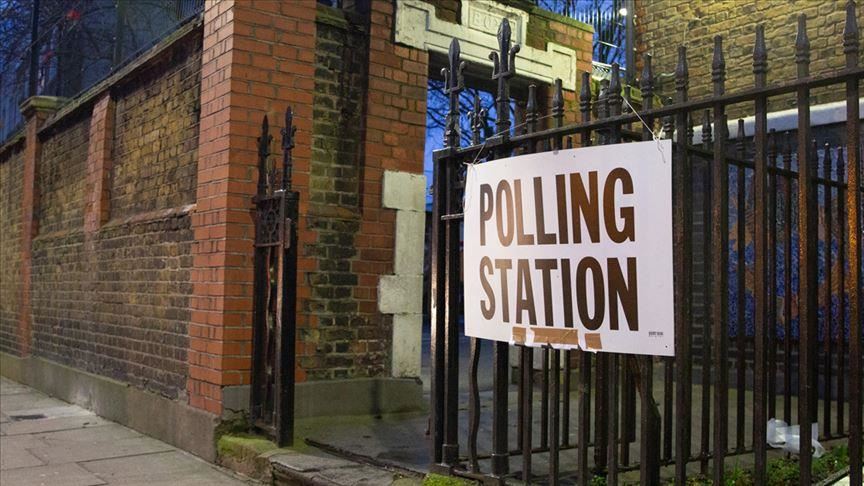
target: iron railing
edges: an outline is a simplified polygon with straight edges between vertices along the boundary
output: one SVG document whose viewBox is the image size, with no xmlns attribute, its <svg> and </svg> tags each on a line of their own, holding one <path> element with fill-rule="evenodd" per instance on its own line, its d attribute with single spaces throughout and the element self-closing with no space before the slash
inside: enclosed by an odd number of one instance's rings
<svg viewBox="0 0 864 486">
<path fill-rule="evenodd" d="M 570 479 L 587 485 L 593 476 L 604 476 L 607 484 L 617 484 L 622 473 L 638 470 L 641 484 L 658 484 L 663 466 L 668 466 L 676 484 L 686 484 L 690 462 L 717 484 L 723 484 L 726 456 L 748 454 L 754 459 L 754 484 L 765 484 L 768 453 L 765 440 L 767 419 L 778 416 L 801 425 L 801 444 L 811 444 L 810 424 L 820 421 L 819 439 L 848 438 L 851 485 L 862 483 L 862 402 L 861 223 L 862 203 L 859 85 L 864 73 L 858 63 L 859 41 L 855 2 L 848 1 L 843 42 L 845 65 L 826 75 L 810 76 L 806 18 L 799 17 L 795 56 L 797 78 L 768 85 L 768 55 L 762 25 L 757 26 L 753 58 L 754 87 L 727 94 L 722 39 L 716 37 L 711 71 L 713 96 L 690 101 L 686 48 L 680 46 L 673 103 L 654 107 L 654 76 L 650 56 L 645 56 L 640 85 L 645 102 L 638 114 L 625 111 L 617 64 L 607 88 L 592 100 L 589 73 L 583 73 L 579 123 L 565 125 L 562 86 L 556 82 L 549 127 L 541 129 L 535 88 L 529 88 L 525 121 L 513 135 L 508 111 L 499 109 L 493 136 L 482 139 L 483 125 L 472 124 L 473 145 L 460 147 L 458 94 L 464 87 L 458 41 L 452 42 L 446 81 L 451 102 L 444 148 L 435 152 L 431 279 L 431 462 L 435 471 L 498 483 L 516 480 L 557 484 Z M 510 156 L 569 147 L 653 139 L 656 133 L 673 140 L 673 212 L 676 346 L 674 359 L 514 346 L 517 355 L 515 417 L 510 417 L 509 343 L 492 342 L 491 440 L 481 443 L 483 406 L 477 384 L 482 339 L 471 339 L 467 416 L 460 414 L 459 329 L 463 314 L 461 268 L 462 200 L 467 165 Z M 810 90 L 834 86 L 846 102 L 846 119 L 839 146 L 824 146 L 811 139 Z M 509 79 L 517 73 L 506 18 L 499 29 L 500 52 L 492 52 L 498 105 L 509 103 Z M 794 96 L 798 107 L 797 131 L 783 138 L 769 129 L 767 118 L 769 98 Z M 756 119 L 753 138 L 729 138 L 726 113 L 731 105 L 752 107 Z M 812 457 L 800 454 L 800 484 L 812 484 Z M 696 283 L 704 289 L 702 322 L 694 318 Z M 702 142 L 692 143 L 693 123 L 703 119 Z M 561 458 L 576 457 L 570 471 L 561 470 Z M 540 406 L 534 402 L 535 379 L 540 374 Z M 536 352 L 542 354 L 540 371 L 533 365 Z M 546 458 L 538 474 L 537 456 Z M 516 437 L 509 435 L 515 418 Z"/>
<path fill-rule="evenodd" d="M 74 98 L 132 61 L 145 51 L 189 21 L 197 17 L 203 10 L 204 0 L 64 0 L 51 2 L 33 0 L 31 7 L 17 12 L 20 18 L 3 19 L 6 23 L 35 21 L 37 28 L 25 38 L 19 39 L 17 44 L 2 47 L 20 51 L 20 56 L 3 56 L 8 60 L 0 69 L 0 144 L 18 131 L 24 123 L 19 107 L 28 96 L 41 95 Z"/>
<path fill-rule="evenodd" d="M 259 157 L 257 193 L 253 200 L 254 204 L 255 240 L 254 246 L 253 351 L 250 417 L 252 425 L 272 438 L 280 446 L 292 446 L 294 426 L 294 384 L 296 325 L 297 229 L 299 192 L 292 190 L 292 152 L 296 129 L 293 125 L 293 115 L 289 106 L 285 114 L 285 126 L 281 134 L 282 161 L 281 170 L 269 162 L 271 140 L 267 115 L 263 118 L 261 135 L 258 140 Z"/>
</svg>

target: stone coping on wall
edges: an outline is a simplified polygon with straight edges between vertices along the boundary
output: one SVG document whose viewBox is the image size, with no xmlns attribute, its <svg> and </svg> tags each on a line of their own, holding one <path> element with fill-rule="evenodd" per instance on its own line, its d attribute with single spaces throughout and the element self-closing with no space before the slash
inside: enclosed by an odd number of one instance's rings
<svg viewBox="0 0 864 486">
<path fill-rule="evenodd" d="M 823 126 L 846 122 L 846 101 L 839 101 L 810 107 L 810 127 Z M 798 129 L 797 116 L 797 108 L 767 113 L 767 128 L 780 133 L 787 131 L 794 131 Z M 755 130 L 755 116 L 741 117 L 744 121 L 744 137 L 753 137 Z M 737 129 L 738 119 L 730 119 L 727 123 L 727 133 L 729 139 L 734 139 L 737 135 Z M 694 127 L 693 144 L 702 144 L 702 126 Z M 859 120 L 864 119 L 864 96 L 859 101 Z M 717 134 L 716 128 L 712 122 L 712 134 Z"/>
<path fill-rule="evenodd" d="M 145 51 L 136 59 L 87 90 L 64 103 L 52 116 L 48 118 L 39 130 L 39 136 L 48 131 L 59 122 L 82 109 L 91 105 L 97 101 L 102 93 L 110 89 L 116 85 L 131 78 L 160 58 L 162 54 L 197 31 L 201 30 L 203 25 L 203 14 L 199 14 L 188 21 L 149 49 Z"/>
<path fill-rule="evenodd" d="M 532 13 L 503 3 L 480 1 L 464 2 L 460 10 L 460 23 L 454 23 L 438 18 L 435 13 L 436 6 L 420 0 L 402 0 L 396 3 L 396 16 L 394 30 L 394 42 L 423 50 L 447 54 L 452 39 L 459 39 L 463 60 L 482 66 L 492 67 L 492 62 L 489 58 L 489 52 L 498 49 L 497 33 L 501 20 L 505 18 L 510 21 L 513 44 L 519 44 L 522 48 L 516 55 L 520 75 L 551 84 L 558 78 L 562 80 L 564 89 L 575 92 L 577 85 L 577 53 L 573 48 L 548 41 L 543 50 L 528 45 L 528 31 Z"/>
</svg>

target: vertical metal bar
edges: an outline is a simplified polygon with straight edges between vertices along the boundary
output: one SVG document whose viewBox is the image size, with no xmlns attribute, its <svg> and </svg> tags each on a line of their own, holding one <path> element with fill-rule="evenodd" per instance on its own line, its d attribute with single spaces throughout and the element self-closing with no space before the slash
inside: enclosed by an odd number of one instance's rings
<svg viewBox="0 0 864 486">
<path fill-rule="evenodd" d="M 280 284 L 281 288 L 280 351 L 277 355 L 281 361 L 278 368 L 280 389 L 277 398 L 279 406 L 277 416 L 279 418 L 277 446 L 284 447 L 293 445 L 294 429 L 294 412 L 295 392 L 294 388 L 296 351 L 296 304 L 297 260 L 297 226 L 299 199 L 299 193 L 295 191 L 284 192 L 285 216 L 287 247 L 282 253 L 282 264 Z"/>
<path fill-rule="evenodd" d="M 792 188 L 794 179 L 791 174 L 792 166 L 792 160 L 791 147 L 789 142 L 790 134 L 786 131 L 785 138 L 785 145 L 783 153 L 784 167 L 790 175 L 784 176 L 784 207 L 785 211 L 784 222 L 784 348 L 784 421 L 792 424 L 792 406 L 791 402 L 792 394 L 792 377 L 793 373 L 792 360 L 792 303 L 793 299 L 792 278 L 792 229 L 793 225 Z"/>
<path fill-rule="evenodd" d="M 640 363 L 640 392 L 641 396 L 640 419 L 640 483 L 644 485 L 654 485 L 659 484 L 660 463 L 659 465 L 660 449 L 656 446 L 660 436 L 660 419 L 656 403 L 653 396 L 653 358 L 648 356 L 637 358 Z M 643 110 L 651 110 L 653 106 L 653 99 L 654 81 L 651 55 L 646 53 L 643 58 L 643 69 L 640 86 L 643 98 Z M 654 134 L 648 127 L 654 128 L 654 119 L 645 116 L 645 125 L 642 132 L 642 139 L 647 141 L 654 139 Z"/>
<path fill-rule="evenodd" d="M 560 397 L 560 350 L 554 349 L 551 353 L 552 362 L 551 366 L 552 378 L 550 398 L 550 435 L 549 458 L 549 482 L 550 486 L 557 486 L 559 483 L 559 461 L 560 427 L 559 417 Z"/>
<path fill-rule="evenodd" d="M 527 346 L 523 346 L 520 351 L 521 384 L 522 388 L 521 405 L 522 414 L 520 419 L 521 425 L 521 433 L 522 467 L 523 481 L 529 483 L 531 477 L 532 441 L 533 432 L 532 428 L 533 422 L 532 416 L 533 400 L 533 349 Z"/>
<path fill-rule="evenodd" d="M 668 461 L 672 460 L 673 438 L 673 432 L 675 416 L 673 412 L 673 406 L 674 394 L 673 390 L 674 380 L 674 358 L 663 358 L 664 374 L 664 390 L 663 394 L 664 398 L 663 417 L 663 458 Z"/>
<path fill-rule="evenodd" d="M 839 305 L 837 343 L 838 354 L 837 367 L 837 395 L 836 399 L 837 415 L 837 426 L 838 434 L 842 436 L 845 432 L 845 385 L 847 374 L 845 369 L 846 353 L 845 342 L 847 295 L 845 262 L 847 258 L 846 250 L 847 230 L 846 204 L 847 198 L 846 189 L 844 184 L 846 169 L 843 156 L 843 146 L 837 147 L 836 168 L 837 178 L 841 183 L 838 188 L 838 242 L 839 240 L 838 251 L 840 266 L 838 287 L 839 291 Z"/>
<path fill-rule="evenodd" d="M 280 361 L 278 366 L 279 380 L 279 392 L 277 396 L 279 422 L 277 443 L 280 447 L 293 445 L 295 392 L 294 388 L 296 351 L 296 322 L 297 242 L 297 222 L 299 210 L 299 192 L 292 191 L 291 176 L 293 167 L 292 152 L 295 145 L 294 138 L 297 129 L 293 124 L 293 113 L 291 107 L 287 107 L 285 115 L 285 125 L 281 132 L 283 155 L 281 187 L 284 211 L 283 218 L 283 237 L 285 244 L 281 250 L 281 273 L 280 277 L 281 297 L 279 305 L 281 313 L 280 321 L 279 344 L 280 351 L 277 355 Z"/>
<path fill-rule="evenodd" d="M 533 422 L 533 381 L 534 369 L 533 358 L 534 354 L 532 348 L 525 346 L 521 348 L 520 362 L 521 366 L 522 395 L 520 424 L 521 430 L 522 468 L 523 480 L 526 484 L 530 482 L 532 474 Z M 532 84 L 529 88 L 529 94 L 526 109 L 526 129 L 528 133 L 532 133 L 536 130 L 538 117 L 536 95 L 536 86 Z M 525 152 L 532 153 L 536 145 L 532 142 Z"/>
<path fill-rule="evenodd" d="M 595 398 L 594 429 L 594 457 L 595 471 L 600 472 L 607 468 L 607 450 L 608 428 L 610 418 L 608 413 L 600 413 L 599 410 L 606 410 L 608 406 L 609 370 L 609 355 L 605 353 L 599 353 L 596 358 Z M 601 85 L 597 100 L 598 119 L 606 119 L 609 113 L 608 84 L 601 81 Z M 609 137 L 605 130 L 597 131 L 597 145 L 607 144 Z"/>
<path fill-rule="evenodd" d="M 509 454 L 507 425 L 508 413 L 508 365 L 509 343 L 497 342 L 494 346 L 493 390 L 492 475 L 501 478 L 509 471 Z M 496 101 L 497 105 L 496 134 L 504 140 L 509 138 L 510 125 L 509 94 L 509 80 L 515 73 L 515 57 L 520 49 L 519 45 L 511 46 L 511 30 L 508 18 L 502 18 L 497 37 L 500 51 L 489 54 L 493 64 L 493 81 L 497 81 Z M 500 158 L 507 155 L 504 151 L 495 155 Z"/>
<path fill-rule="evenodd" d="M 548 447 L 549 417 L 548 418 L 549 406 L 549 375 L 550 371 L 549 366 L 549 349 L 545 347 L 541 351 L 541 392 L 540 415 L 540 447 L 544 449 Z"/>
<path fill-rule="evenodd" d="M 442 463 L 452 467 L 458 463 L 458 417 L 459 381 L 459 318 L 462 314 L 462 302 L 459 297 L 461 285 L 461 241 L 460 220 L 453 219 L 446 222 L 444 227 L 446 255 L 444 265 L 445 279 L 444 304 L 445 308 L 444 345 L 444 432 L 442 450 Z M 465 65 L 461 61 L 461 52 L 458 40 L 452 39 L 448 53 L 449 68 L 442 69 L 445 80 L 444 93 L 449 96 L 449 108 L 447 116 L 445 134 L 445 144 L 449 149 L 458 148 L 460 144 L 459 125 L 460 112 L 459 95 L 464 88 L 463 72 Z M 446 214 L 452 214 L 461 211 L 460 196 L 457 189 L 460 167 L 456 160 L 447 159 L 444 175 L 447 180 L 444 206 Z"/>
<path fill-rule="evenodd" d="M 737 169 L 736 240 L 736 288 L 736 308 L 737 312 L 736 323 L 736 384 L 737 388 L 736 401 L 736 453 L 742 453 L 744 449 L 745 437 L 746 361 L 745 356 L 747 343 L 746 336 L 746 263 L 745 259 L 746 221 L 746 208 L 747 204 L 746 191 L 746 173 L 743 165 L 738 165 Z M 744 120 L 738 119 L 737 154 L 740 159 L 744 159 L 745 155 L 744 136 Z"/>
<path fill-rule="evenodd" d="M 479 365 L 482 343 L 482 339 L 472 338 L 470 341 L 470 361 L 469 392 L 469 424 L 468 447 L 469 461 L 472 472 L 479 473 L 480 471 L 477 448 L 478 435 L 480 423 L 480 405 L 478 379 Z"/>
<path fill-rule="evenodd" d="M 591 354 L 581 350 L 576 352 L 579 358 L 578 407 L 577 459 L 578 481 L 580 485 L 587 485 L 589 480 L 588 451 L 590 436 L 590 423 L 591 377 Z M 580 110 L 582 122 L 587 122 L 591 121 L 591 95 L 590 88 L 591 80 L 589 72 L 582 72 L 580 95 Z M 591 131 L 586 129 L 581 133 L 581 141 L 583 148 L 591 145 Z"/>
<path fill-rule="evenodd" d="M 549 462 L 550 484 L 557 485 L 559 480 L 559 447 L 561 435 L 560 410 L 561 405 L 560 394 L 560 380 L 561 368 L 560 364 L 561 350 L 553 350 L 552 361 L 553 377 L 551 399 L 552 403 L 551 418 L 551 445 L 549 453 Z M 563 125 L 564 104 L 561 80 L 557 79 L 555 83 L 552 105 L 552 114 L 555 127 L 559 127 Z M 569 361 L 565 365 L 565 389 L 564 394 L 565 398 L 569 398 Z M 562 149 L 562 140 L 559 136 L 555 141 L 554 148 Z M 569 421 L 569 408 L 565 408 L 565 420 Z M 570 351 L 566 353 L 565 359 L 569 360 Z M 566 407 L 569 407 L 569 400 L 565 400 Z M 565 439 L 567 432 L 565 430 Z"/>
<path fill-rule="evenodd" d="M 480 403 L 478 378 L 479 366 L 482 344 L 482 340 L 477 338 L 471 338 L 470 344 L 471 348 L 469 384 L 469 420 L 468 455 L 471 472 L 480 473 L 477 448 L 480 419 Z M 475 93 L 473 110 L 469 114 L 472 132 L 472 145 L 480 145 L 481 133 L 486 127 L 487 110 L 481 106 L 479 94 Z"/>
<path fill-rule="evenodd" d="M 38 83 L 38 64 L 40 47 L 39 40 L 40 4 L 40 0 L 33 0 L 30 22 L 30 45 L 29 60 L 28 87 L 28 97 L 36 96 Z"/>
<path fill-rule="evenodd" d="M 561 443 L 564 448 L 570 447 L 570 407 L 571 399 L 570 395 L 571 385 L 572 361 L 572 351 L 567 349 L 564 353 L 563 384 L 562 382 L 563 392 L 562 399 L 561 438 Z"/>
<path fill-rule="evenodd" d="M 729 172 L 725 154 L 725 144 L 727 136 L 727 124 L 724 105 L 717 102 L 714 106 L 715 133 L 712 165 L 711 188 L 711 239 L 712 243 L 711 258 L 709 313 L 712 332 L 712 353 L 714 372 L 713 382 L 714 388 L 714 443 L 713 458 L 714 462 L 713 479 L 715 484 L 724 484 L 724 462 L 727 449 L 728 420 L 727 319 L 728 292 L 727 287 L 729 182 Z M 713 92 L 716 97 L 725 93 L 725 73 L 721 50 L 717 69 L 712 69 Z"/>
<path fill-rule="evenodd" d="M 619 381 L 620 355 L 616 354 L 609 354 L 608 365 L 608 392 L 606 413 L 610 414 L 610 419 L 608 423 L 607 458 L 608 473 L 606 479 L 606 484 L 610 486 L 616 486 L 618 483 L 618 419 L 620 411 L 618 392 L 619 388 Z"/>
<path fill-rule="evenodd" d="M 815 362 L 812 356 L 816 313 L 817 273 L 817 232 L 815 187 L 813 182 L 814 166 L 809 148 L 810 128 L 809 87 L 803 86 L 797 89 L 798 120 L 797 141 L 798 174 L 799 240 L 799 393 L 798 402 L 800 430 L 800 439 L 804 453 L 800 454 L 800 485 L 811 485 L 811 472 L 812 456 L 809 452 L 812 437 L 811 424 L 813 419 L 812 398 L 813 393 L 812 384 L 813 366 Z M 802 14 L 798 18 L 798 31 L 796 41 L 796 60 L 798 80 L 809 77 L 810 46 L 806 31 L 806 15 Z"/>
<path fill-rule="evenodd" d="M 443 253 L 445 245 L 441 217 L 444 213 L 444 194 L 447 188 L 444 168 L 447 162 L 442 157 L 434 157 L 434 172 L 431 237 L 432 242 L 430 286 L 431 304 L 430 314 L 431 328 L 430 333 L 431 379 L 430 388 L 431 406 L 430 427 L 432 435 L 432 463 L 437 464 L 442 462 L 442 455 L 444 420 L 444 316 L 444 304 L 445 278 Z"/>
<path fill-rule="evenodd" d="M 770 175 L 770 183 L 768 208 L 769 214 L 769 247 L 766 253 L 768 264 L 768 278 L 769 286 L 768 297 L 769 301 L 768 310 L 768 323 L 766 340 L 768 344 L 768 370 L 769 376 L 767 385 L 768 405 L 768 417 L 776 418 L 777 368 L 777 268 L 777 215 L 778 179 L 776 171 L 777 167 L 776 160 L 777 156 L 776 133 L 772 128 L 768 136 L 768 167 L 775 169 Z"/>
<path fill-rule="evenodd" d="M 711 410 L 711 381 L 712 377 L 711 368 L 711 329 L 707 318 L 703 319 L 701 359 L 702 372 L 701 387 L 702 392 L 701 403 L 700 456 L 700 471 L 703 476 L 709 476 Z M 703 308 L 707 315 L 708 301 L 710 292 L 709 285 L 711 247 L 709 233 L 711 225 L 711 210 L 710 189 L 711 185 L 710 168 L 709 162 L 704 169 L 703 178 L 702 204 L 703 230 L 702 240 L 703 254 L 703 280 L 705 284 Z M 709 150 L 713 148 L 713 142 L 710 110 L 706 109 L 704 113 L 702 136 L 703 149 Z"/>
<path fill-rule="evenodd" d="M 864 404 L 862 397 L 862 334 L 861 300 L 863 283 L 861 277 L 861 212 L 862 208 L 861 177 L 860 127 L 858 118 L 859 106 L 859 89 L 857 79 L 848 79 L 846 85 L 846 109 L 847 175 L 847 218 L 849 274 L 846 281 L 850 312 L 849 334 L 850 404 L 849 431 L 850 484 L 862 484 L 862 427 L 862 411 Z M 846 58 L 846 68 L 858 67 L 859 39 L 855 2 L 851 0 L 846 4 L 846 22 L 844 32 L 844 51 Z"/>
<path fill-rule="evenodd" d="M 768 311 L 768 255 L 767 234 L 768 230 L 767 209 L 768 158 L 767 153 L 767 98 L 759 95 L 754 102 L 755 118 L 754 147 L 754 200 L 755 226 L 754 230 L 755 264 L 754 292 L 755 296 L 754 329 L 754 375 L 753 398 L 753 444 L 755 460 L 754 471 L 754 483 L 763 484 L 767 481 L 766 470 L 766 413 L 767 343 Z M 764 36 L 764 26 L 760 23 L 756 28 L 756 39 L 753 54 L 753 70 L 756 88 L 764 88 L 767 80 L 767 53 Z M 744 302 L 738 302 L 743 308 Z"/>
<path fill-rule="evenodd" d="M 114 41 L 112 60 L 112 71 L 123 61 L 123 53 L 124 29 L 126 28 L 127 6 L 127 0 L 116 0 L 116 17 Z"/>
<path fill-rule="evenodd" d="M 268 385 L 266 369 L 269 364 L 265 358 L 265 353 L 268 330 L 266 325 L 267 313 L 266 306 L 269 282 L 269 248 L 256 246 L 255 251 L 253 293 L 253 359 L 252 382 L 250 397 L 250 417 L 253 423 L 264 422 L 263 417 L 264 390 Z M 270 152 L 269 147 L 273 137 L 269 135 L 269 123 L 268 118 L 265 114 L 262 121 L 262 130 L 261 135 L 258 139 L 258 178 L 255 202 L 256 206 L 267 194 L 267 163 Z M 256 243 L 260 243 L 258 236 L 263 221 L 260 215 L 260 209 L 256 207 L 255 219 L 256 231 Z"/>
<path fill-rule="evenodd" d="M 686 467 L 690 454 L 691 426 L 691 414 L 684 412 L 690 409 L 691 381 L 690 331 L 691 321 L 691 266 L 690 232 L 692 228 L 692 213 L 690 165 L 687 152 L 685 135 L 688 121 L 688 112 L 683 109 L 676 114 L 677 150 L 673 159 L 673 232 L 675 267 L 675 346 L 676 395 L 675 400 L 676 418 L 675 479 L 678 484 L 684 484 L 686 480 Z M 675 74 L 676 103 L 685 103 L 688 99 L 688 71 L 685 46 L 680 46 L 678 50 L 678 63 Z"/>
<path fill-rule="evenodd" d="M 607 383 L 609 392 L 608 410 L 612 413 L 604 414 L 609 416 L 608 422 L 607 463 L 608 467 L 607 484 L 611 486 L 617 485 L 619 464 L 618 441 L 626 442 L 619 437 L 619 417 L 621 410 L 619 399 L 619 377 L 621 362 L 621 356 L 612 353 L 609 360 L 610 371 Z M 609 111 L 610 116 L 615 117 L 621 115 L 622 103 L 620 76 L 620 66 L 616 63 L 612 63 L 612 69 L 608 95 Z M 620 125 L 613 124 L 609 132 L 608 143 L 615 144 L 621 141 Z"/>
<path fill-rule="evenodd" d="M 833 227 L 832 222 L 833 200 L 833 185 L 826 182 L 823 186 L 823 203 L 825 214 L 825 230 L 826 238 L 825 267 L 827 298 L 825 304 L 823 339 L 824 352 L 823 357 L 823 374 L 822 378 L 823 392 L 823 438 L 831 437 L 832 422 L 831 417 L 832 387 L 832 362 L 833 352 L 831 339 L 833 324 Z M 829 182 L 833 182 L 832 164 L 829 143 L 824 144 L 822 167 L 823 179 Z"/>
</svg>

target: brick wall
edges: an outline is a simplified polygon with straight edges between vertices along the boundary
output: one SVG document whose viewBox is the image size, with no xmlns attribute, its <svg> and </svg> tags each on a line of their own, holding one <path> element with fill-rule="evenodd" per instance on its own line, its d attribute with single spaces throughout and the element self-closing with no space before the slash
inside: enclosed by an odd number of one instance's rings
<svg viewBox="0 0 864 486">
<path fill-rule="evenodd" d="M 0 284 L 0 351 L 16 355 L 19 354 L 19 335 L 18 331 L 19 301 L 21 289 L 20 280 L 21 201 L 22 197 L 23 161 L 23 141 L 11 147 L 0 156 L 0 221 L 2 225 L 0 232 Z"/>
<path fill-rule="evenodd" d="M 41 159 L 37 167 L 36 183 L 39 188 L 39 202 L 36 213 L 36 225 L 40 235 L 73 230 L 80 227 L 83 220 L 84 195 L 84 186 L 89 138 L 90 119 L 85 115 L 63 121 L 63 127 L 47 136 L 43 136 Z"/>
<path fill-rule="evenodd" d="M 119 380 L 173 398 L 182 396 L 186 388 L 189 308 L 192 287 L 190 278 L 192 235 L 189 203 L 194 201 L 197 155 L 197 102 L 199 94 L 200 36 L 192 33 L 168 48 L 127 82 L 119 80 L 110 92 L 97 96 L 98 101 L 48 119 L 40 135 L 42 150 L 35 170 L 38 198 L 31 264 L 32 326 L 32 354 L 72 367 Z M 110 218 L 88 218 L 87 211 L 101 211 L 86 202 L 103 199 L 110 200 Z M 113 184 L 95 186 L 89 182 L 99 170 L 108 171 L 103 178 Z M 4 306 L 16 304 L 4 295 Z M 108 95 L 116 98 L 113 103 L 107 102 Z"/>
<path fill-rule="evenodd" d="M 381 318 L 367 308 L 360 310 L 361 302 L 372 300 L 369 290 L 356 295 L 359 276 L 352 263 L 359 256 L 357 245 L 361 222 L 361 183 L 364 159 L 362 153 L 367 65 L 367 19 L 362 14 L 355 14 L 319 5 L 317 16 L 312 155 L 309 177 L 309 210 L 305 217 L 307 230 L 311 233 L 300 253 L 312 262 L 303 282 L 310 288 L 310 297 L 301 301 L 300 311 L 306 315 L 307 324 L 299 333 L 299 366 L 304 379 L 348 378 L 380 375 L 383 370 L 384 332 Z"/>
<path fill-rule="evenodd" d="M 769 83 L 786 81 L 795 77 L 794 48 L 798 14 L 803 13 L 807 15 L 808 34 L 811 45 L 811 75 L 823 74 L 844 67 L 842 40 L 845 16 L 844 1 L 819 2 L 809 0 L 744 2 L 738 1 L 694 2 L 682 0 L 636 0 L 636 22 L 638 59 L 644 51 L 652 52 L 655 75 L 662 73 L 673 73 L 677 62 L 677 48 L 681 44 L 687 45 L 691 98 L 707 97 L 711 92 L 711 67 L 714 35 L 722 35 L 724 39 L 724 51 L 727 73 L 726 90 L 732 92 L 753 86 L 752 53 L 755 40 L 755 25 L 764 23 L 768 51 Z M 842 93 L 815 89 L 813 104 L 836 100 Z M 666 77 L 658 92 L 670 97 L 674 92 L 673 77 Z M 787 109 L 795 105 L 790 96 L 772 103 L 771 110 Z"/>
<path fill-rule="evenodd" d="M 115 118 L 114 161 L 110 192 L 110 217 L 124 217 L 142 211 L 169 208 L 194 202 L 195 196 L 200 86 L 201 38 L 197 35 L 182 44 L 174 54 L 137 75 L 117 93 Z"/>
<path fill-rule="evenodd" d="M 257 181 L 257 140 L 263 115 L 269 114 L 271 133 L 278 134 L 283 124 L 284 109 L 290 104 L 294 111 L 294 124 L 297 128 L 296 146 L 293 151 L 295 188 L 301 191 L 299 214 L 308 213 L 309 161 L 311 154 L 311 129 L 314 76 L 315 23 L 316 3 L 308 0 L 300 2 L 275 2 L 270 0 L 205 2 L 202 62 L 201 105 L 196 206 L 192 222 L 196 243 L 193 247 L 193 298 L 191 308 L 188 394 L 191 405 L 217 414 L 222 414 L 222 387 L 250 384 L 254 229 L 250 211 Z M 308 298 L 311 290 L 301 281 L 313 262 L 306 257 L 298 261 L 298 299 Z M 315 236 L 306 231 L 306 219 L 301 217 L 298 230 L 301 245 Z M 272 152 L 282 155 L 276 141 Z M 298 325 L 306 325 L 305 317 L 301 314 Z"/>
</svg>

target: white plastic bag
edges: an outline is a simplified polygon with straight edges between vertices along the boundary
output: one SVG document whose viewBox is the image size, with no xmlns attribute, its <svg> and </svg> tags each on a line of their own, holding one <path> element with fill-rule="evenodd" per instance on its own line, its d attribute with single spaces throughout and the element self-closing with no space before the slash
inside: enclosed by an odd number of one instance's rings
<svg viewBox="0 0 864 486">
<path fill-rule="evenodd" d="M 767 431 L 766 435 L 767 443 L 773 448 L 779 448 L 791 453 L 800 454 L 800 425 L 794 425 L 790 426 L 784 421 L 772 418 L 767 423 Z M 817 458 L 822 456 L 825 451 L 824 447 L 816 439 L 818 436 L 818 422 L 811 424 L 811 443 L 813 450 L 813 456 Z"/>
</svg>

